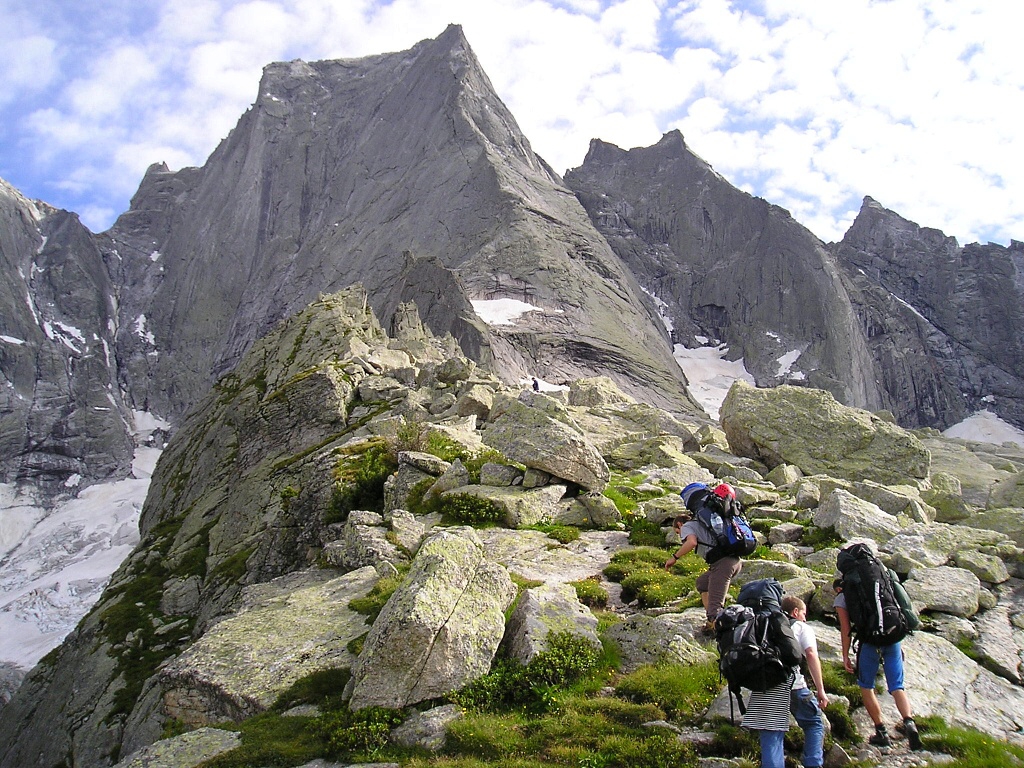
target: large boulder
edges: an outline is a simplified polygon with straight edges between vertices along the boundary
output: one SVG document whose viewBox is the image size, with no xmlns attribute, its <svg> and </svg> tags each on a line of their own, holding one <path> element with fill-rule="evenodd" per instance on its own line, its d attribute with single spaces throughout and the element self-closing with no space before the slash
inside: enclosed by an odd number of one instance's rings
<svg viewBox="0 0 1024 768">
<path fill-rule="evenodd" d="M 1014 508 L 1008 507 L 983 510 L 975 513 L 965 520 L 965 523 L 975 528 L 984 529 L 1001 532 L 1013 540 L 1017 546 L 1024 547 L 1024 508 Z"/>
<path fill-rule="evenodd" d="M 567 544 L 559 544 L 542 532 L 533 530 L 510 530 L 502 528 L 489 528 L 477 531 L 489 558 L 500 563 L 524 579 L 555 583 L 576 581 L 600 575 L 616 552 L 630 548 L 626 531 L 583 531 L 578 539 Z"/>
<path fill-rule="evenodd" d="M 902 643 L 905 659 L 905 685 L 917 715 L 938 715 L 954 726 L 972 729 L 1024 745 L 1024 689 L 1005 680 L 973 661 L 946 639 L 926 632 L 915 632 Z M 819 644 L 819 654 L 824 661 L 838 661 L 840 657 L 840 634 L 837 628 L 813 621 Z M 885 721 L 898 723 L 900 718 L 890 695 L 880 695 L 879 699 Z"/>
<path fill-rule="evenodd" d="M 880 546 L 882 552 L 891 567 L 905 574 L 915 567 L 934 567 L 945 565 L 959 553 L 977 550 L 982 547 L 998 546 L 1008 541 L 1004 535 L 998 532 L 961 525 L 912 523 Z"/>
<path fill-rule="evenodd" d="M 1012 623 L 1014 614 L 1019 617 L 1020 601 L 1015 605 L 999 605 L 980 614 L 975 620 L 978 636 L 974 644 L 974 649 L 985 661 L 987 668 L 1015 683 L 1020 684 L 1024 678 L 1024 630 L 1016 629 Z"/>
<path fill-rule="evenodd" d="M 1019 472 L 999 482 L 992 489 L 987 507 L 992 508 L 1024 508 L 1024 472 Z"/>
<path fill-rule="evenodd" d="M 293 574 L 244 590 L 240 611 L 217 624 L 164 669 L 160 675 L 164 692 L 163 709 L 167 716 L 192 726 L 240 720 L 268 709 L 285 689 L 302 677 L 319 670 L 350 666 L 355 659 L 345 646 L 366 631 L 365 617 L 348 608 L 351 599 L 367 594 L 379 578 L 373 567 L 366 567 L 332 579 L 331 572 L 314 570 Z"/>
<path fill-rule="evenodd" d="M 941 566 L 933 568 L 916 568 L 911 571 L 904 586 L 917 612 L 926 610 L 937 611 L 963 617 L 969 617 L 978 612 L 981 583 L 975 574 L 965 569 L 947 566 Z"/>
<path fill-rule="evenodd" d="M 534 488 L 524 488 L 520 486 L 502 487 L 475 484 L 457 487 L 442 494 L 442 498 L 460 495 L 467 495 L 486 500 L 498 506 L 502 511 L 503 524 L 510 528 L 521 528 L 554 521 L 562 516 L 563 510 L 567 509 L 572 502 L 561 502 L 566 492 L 566 486 L 562 484 L 552 484 Z"/>
<path fill-rule="evenodd" d="M 511 460 L 546 472 L 574 483 L 588 490 L 602 490 L 610 477 L 608 466 L 595 447 L 572 425 L 551 415 L 551 409 L 546 409 L 505 397 L 501 405 L 501 414 L 493 418 L 493 411 L 498 409 L 498 404 L 492 411 L 493 421 L 489 422 L 483 436 L 484 442 Z"/>
<path fill-rule="evenodd" d="M 123 760 L 116 764 L 115 768 L 187 768 L 202 764 L 241 745 L 241 734 L 218 728 L 200 728 L 184 734 L 162 740 L 134 752 Z"/>
<path fill-rule="evenodd" d="M 622 392 L 612 379 L 606 376 L 577 379 L 570 384 L 569 395 L 569 404 L 573 406 L 592 407 L 622 403 L 635 403 L 634 399 Z"/>
<path fill-rule="evenodd" d="M 816 526 L 823 528 L 832 528 L 845 539 L 868 537 L 880 543 L 888 540 L 899 533 L 902 527 L 899 520 L 895 516 L 888 514 L 875 505 L 840 489 L 836 489 L 824 499 L 813 515 L 813 521 Z"/>
<path fill-rule="evenodd" d="M 520 597 L 506 627 L 505 641 L 510 657 L 525 665 L 548 648 L 548 636 L 552 633 L 567 632 L 582 638 L 599 650 L 601 646 L 597 633 L 597 620 L 588 608 L 579 601 L 574 587 L 566 583 L 552 583 L 525 590 Z"/>
<path fill-rule="evenodd" d="M 758 389 L 738 379 L 732 386 L 720 409 L 720 421 L 733 452 L 762 462 L 771 468 L 786 463 L 796 465 L 806 474 L 827 474 L 854 480 L 870 480 L 884 484 L 906 483 L 907 478 L 928 478 L 930 454 L 915 436 L 897 426 L 866 411 L 841 405 L 831 394 L 822 390 L 785 385 L 769 389 Z"/>
<path fill-rule="evenodd" d="M 381 562 L 389 562 L 393 565 L 409 561 L 404 553 L 388 539 L 388 531 L 381 516 L 374 512 L 362 510 L 352 510 L 343 527 L 342 538 L 327 544 L 324 549 L 324 558 L 330 565 L 349 570 L 376 565 Z"/>
<path fill-rule="evenodd" d="M 486 559 L 480 539 L 469 528 L 446 529 L 429 537 L 421 546 L 405 581 L 388 600 L 366 638 L 352 675 L 350 706 L 354 711 L 371 706 L 400 708 L 442 696 L 487 673 L 505 630 L 504 612 L 515 597 L 516 589 L 506 569 Z"/>
</svg>

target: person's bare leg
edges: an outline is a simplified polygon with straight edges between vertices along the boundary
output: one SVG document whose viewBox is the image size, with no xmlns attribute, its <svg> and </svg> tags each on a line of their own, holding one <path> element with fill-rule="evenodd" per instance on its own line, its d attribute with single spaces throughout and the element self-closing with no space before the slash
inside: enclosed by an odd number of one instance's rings
<svg viewBox="0 0 1024 768">
<path fill-rule="evenodd" d="M 913 717 L 911 705 L 905 690 L 901 689 L 892 692 L 892 696 L 895 704 L 902 718 L 905 720 Z"/>
<path fill-rule="evenodd" d="M 882 724 L 882 716 L 880 704 L 873 689 L 865 688 L 861 688 L 862 699 L 865 709 L 872 721 L 877 726 Z"/>
</svg>

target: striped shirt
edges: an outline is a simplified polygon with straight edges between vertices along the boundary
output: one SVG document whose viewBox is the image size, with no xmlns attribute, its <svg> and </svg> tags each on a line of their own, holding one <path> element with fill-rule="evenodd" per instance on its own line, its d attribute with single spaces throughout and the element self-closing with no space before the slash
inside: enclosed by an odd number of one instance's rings
<svg viewBox="0 0 1024 768">
<path fill-rule="evenodd" d="M 741 724 L 744 728 L 760 730 L 788 730 L 790 722 L 790 693 L 795 679 L 792 673 L 786 681 L 763 692 L 752 691 Z"/>
</svg>

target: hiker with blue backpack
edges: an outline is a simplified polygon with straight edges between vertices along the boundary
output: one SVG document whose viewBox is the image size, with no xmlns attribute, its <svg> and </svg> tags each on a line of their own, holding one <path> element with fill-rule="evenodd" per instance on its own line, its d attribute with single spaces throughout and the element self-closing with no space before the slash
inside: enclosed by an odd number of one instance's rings
<svg viewBox="0 0 1024 768">
<path fill-rule="evenodd" d="M 904 688 L 904 661 L 901 641 L 921 624 L 896 574 L 886 567 L 865 543 L 855 543 L 842 548 L 837 558 L 837 566 L 842 575 L 833 585 L 837 593 L 834 605 L 840 623 L 843 663 L 848 673 L 856 675 L 864 706 L 875 727 L 875 732 L 868 740 L 871 745 L 888 748 L 891 744 L 874 687 L 879 665 L 883 669 L 887 687 L 902 718 L 902 729 L 907 738 L 910 749 L 917 750 L 922 747 L 909 699 Z M 855 646 L 856 663 L 851 662 L 851 648 Z"/>
<path fill-rule="evenodd" d="M 673 521 L 673 526 L 681 541 L 680 548 L 664 563 L 667 571 L 682 557 L 694 550 L 708 563 L 709 568 L 697 578 L 695 587 L 700 594 L 705 611 L 706 622 L 702 632 L 706 635 L 714 635 L 716 618 L 723 607 L 729 586 L 742 569 L 742 556 L 751 553 L 756 546 L 756 541 L 737 501 L 735 490 L 727 483 L 720 483 L 712 489 L 704 483 L 690 483 L 679 493 L 687 509 L 692 513 L 692 517 L 680 516 Z"/>
</svg>

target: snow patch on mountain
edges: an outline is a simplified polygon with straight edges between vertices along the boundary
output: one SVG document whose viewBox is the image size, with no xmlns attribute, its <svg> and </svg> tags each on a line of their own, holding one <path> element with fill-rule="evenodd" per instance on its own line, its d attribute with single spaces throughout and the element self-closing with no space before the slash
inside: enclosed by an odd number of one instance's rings
<svg viewBox="0 0 1024 768">
<path fill-rule="evenodd" d="M 674 356 L 686 376 L 690 393 L 712 418 L 717 420 L 722 403 L 734 381 L 740 379 L 752 384 L 756 383 L 753 376 L 746 370 L 742 358 L 736 361 L 727 360 L 728 347 L 724 344 L 689 349 L 677 343 L 674 347 Z"/>
<path fill-rule="evenodd" d="M 1024 447 L 1024 432 L 1003 420 L 991 411 L 981 410 L 964 420 L 944 430 L 943 434 L 950 437 L 989 443 L 1000 444 L 1004 442 L 1012 442 Z"/>
<path fill-rule="evenodd" d="M 28 489 L 0 483 L 0 636 L 4 637 L 0 653 L 0 666 L 29 669 L 60 643 L 97 601 L 112 574 L 139 541 L 138 520 L 162 446 L 146 445 L 159 430 L 167 430 L 168 424 L 150 414 L 135 412 L 137 446 L 129 479 L 90 486 L 75 497 L 48 510 Z"/>
</svg>

